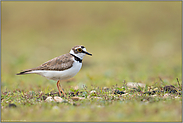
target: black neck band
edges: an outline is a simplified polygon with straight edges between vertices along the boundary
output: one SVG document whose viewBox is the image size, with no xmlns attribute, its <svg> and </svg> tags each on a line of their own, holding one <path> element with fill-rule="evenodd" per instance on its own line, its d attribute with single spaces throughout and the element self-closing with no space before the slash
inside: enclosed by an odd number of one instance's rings
<svg viewBox="0 0 183 123">
<path fill-rule="evenodd" d="M 79 63 L 82 63 L 82 59 L 81 59 L 78 57 L 70 53 L 70 55 L 72 55 L 76 61 L 79 61 Z"/>
</svg>

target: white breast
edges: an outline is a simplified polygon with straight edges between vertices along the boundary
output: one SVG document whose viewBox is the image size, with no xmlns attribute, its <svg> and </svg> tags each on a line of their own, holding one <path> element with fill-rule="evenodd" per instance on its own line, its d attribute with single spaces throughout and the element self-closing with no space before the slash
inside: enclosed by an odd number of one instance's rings
<svg viewBox="0 0 183 123">
<path fill-rule="evenodd" d="M 74 76 L 78 73 L 82 66 L 82 63 L 77 62 L 79 61 L 74 61 L 73 65 L 72 67 L 68 69 L 63 71 L 59 71 L 45 70 L 37 70 L 29 72 L 32 73 L 38 74 L 49 79 L 55 80 L 59 81 L 57 80 L 63 80 L 68 79 Z"/>
</svg>

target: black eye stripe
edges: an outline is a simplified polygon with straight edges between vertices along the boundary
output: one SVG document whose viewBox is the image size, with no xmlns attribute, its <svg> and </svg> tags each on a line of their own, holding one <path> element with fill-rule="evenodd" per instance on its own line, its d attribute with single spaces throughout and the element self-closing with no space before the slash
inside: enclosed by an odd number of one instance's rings
<svg viewBox="0 0 183 123">
<path fill-rule="evenodd" d="M 83 46 L 81 46 L 81 48 L 86 48 Z"/>
</svg>

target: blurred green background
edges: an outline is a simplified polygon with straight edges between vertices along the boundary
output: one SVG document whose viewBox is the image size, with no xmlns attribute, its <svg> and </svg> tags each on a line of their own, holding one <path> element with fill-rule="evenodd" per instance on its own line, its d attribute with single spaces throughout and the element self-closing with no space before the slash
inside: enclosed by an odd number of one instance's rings
<svg viewBox="0 0 183 123">
<path fill-rule="evenodd" d="M 50 84 L 42 81 L 50 81 L 37 75 L 15 76 L 16 73 L 22 70 L 35 67 L 46 61 L 70 51 L 71 47 L 78 45 L 83 45 L 94 55 L 91 57 L 85 56 L 82 70 L 74 78 L 83 80 L 83 84 L 92 83 L 87 78 L 86 75 L 97 81 L 92 82 L 97 85 L 106 86 L 117 83 L 121 83 L 121 80 L 149 83 L 156 80 L 160 77 L 170 83 L 176 82 L 176 77 L 181 78 L 181 2 L 2 2 L 2 87 L 6 87 L 8 89 L 15 89 L 23 84 L 25 89 L 28 89 L 30 84 L 33 89 L 36 84 L 41 86 L 44 85 L 48 86 Z M 108 77 L 110 81 L 105 80 Z"/>
<path fill-rule="evenodd" d="M 159 77 L 167 84 L 177 84 L 176 77 L 182 82 L 181 63 L 182 60 L 181 55 L 181 1 L 172 2 L 47 2 L 8 2 L 2 1 L 2 25 L 1 56 L 2 75 L 1 82 L 1 87 L 2 91 L 11 91 L 17 89 L 40 91 L 46 89 L 44 88 L 56 89 L 56 84 L 53 80 L 48 80 L 40 76 L 36 75 L 16 76 L 15 74 L 25 69 L 36 67 L 46 61 L 63 54 L 68 53 L 73 46 L 78 45 L 84 45 L 88 51 L 92 53 L 93 57 L 85 56 L 83 62 L 83 66 L 80 72 L 68 83 L 62 83 L 65 90 L 72 86 L 80 86 L 84 84 L 88 86 L 92 84 L 101 87 L 107 86 L 108 87 L 117 84 L 122 85 L 123 80 L 144 83 L 150 85 L 155 82 L 160 82 Z"/>
</svg>

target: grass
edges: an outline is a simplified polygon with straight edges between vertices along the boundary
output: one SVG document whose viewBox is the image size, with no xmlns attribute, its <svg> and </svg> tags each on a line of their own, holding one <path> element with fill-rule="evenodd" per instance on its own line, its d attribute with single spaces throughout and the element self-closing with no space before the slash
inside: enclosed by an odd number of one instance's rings
<svg viewBox="0 0 183 123">
<path fill-rule="evenodd" d="M 37 121 L 98 121 L 114 121 L 118 122 L 123 120 L 124 121 L 141 121 L 162 121 L 166 122 L 171 121 L 180 121 L 181 117 L 181 95 L 177 93 L 173 93 L 166 96 L 169 93 L 165 91 L 154 94 L 148 94 L 142 93 L 146 89 L 141 87 L 141 92 L 132 90 L 124 85 L 123 88 L 116 86 L 109 88 L 105 89 L 94 86 L 90 86 L 90 88 L 81 88 L 76 90 L 72 88 L 67 92 L 73 92 L 73 94 L 67 93 L 69 99 L 65 99 L 65 102 L 60 103 L 54 102 L 48 102 L 42 97 L 54 96 L 58 96 L 58 93 L 54 94 L 50 93 L 46 94 L 43 92 L 39 92 L 20 90 L 16 90 L 12 92 L 3 93 L 1 97 L 2 101 L 2 117 L 6 116 L 7 119 L 2 120 L 14 120 Z M 118 94 L 114 93 L 114 89 L 121 89 L 126 92 L 124 94 Z M 85 97 L 79 100 L 73 100 L 72 97 Z M 9 106 L 9 104 L 15 104 L 17 107 Z M 92 94 L 91 91 L 96 91 Z M 151 91 L 155 89 L 150 89 Z"/>
<path fill-rule="evenodd" d="M 181 48 L 181 2 L 8 2 L 2 1 L 2 16 L 1 67 L 1 111 L 2 121 L 60 121 L 127 121 L 125 122 L 134 121 L 157 121 L 161 122 L 176 121 L 182 121 L 181 113 L 182 109 L 182 95 Z M 94 55 L 91 57 L 86 56 L 83 61 L 83 66 L 79 73 L 73 78 L 62 82 L 62 87 L 67 94 L 74 93 L 76 97 L 85 97 L 85 99 L 74 101 L 72 100 L 73 94 L 64 102 L 60 103 L 52 102 L 46 102 L 42 97 L 57 96 L 57 94 L 53 95 L 57 90 L 55 81 L 49 80 L 37 75 L 16 76 L 15 74 L 22 70 L 35 67 L 50 59 L 68 52 L 75 45 L 83 45 Z M 145 88 L 137 87 L 135 89 L 131 88 L 124 83 L 135 82 L 146 84 Z M 176 89 L 177 93 L 168 93 L 163 87 L 173 85 Z M 114 90 L 125 92 L 125 94 L 116 94 Z M 14 104 L 18 107 L 9 106 L 9 104 Z M 93 89 L 97 93 L 90 93 Z M 151 93 L 157 91 L 154 95 Z"/>
</svg>

